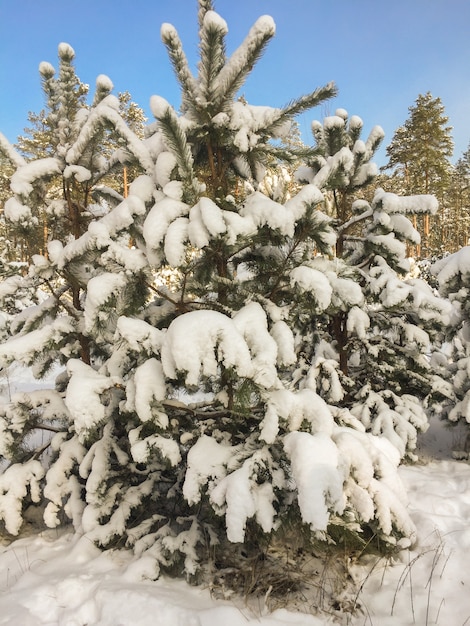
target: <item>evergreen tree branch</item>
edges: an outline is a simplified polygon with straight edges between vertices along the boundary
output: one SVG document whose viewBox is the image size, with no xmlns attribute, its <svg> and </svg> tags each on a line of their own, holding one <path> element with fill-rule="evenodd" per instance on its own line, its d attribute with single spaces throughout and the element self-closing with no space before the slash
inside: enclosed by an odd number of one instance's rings
<svg viewBox="0 0 470 626">
<path fill-rule="evenodd" d="M 293 100 L 278 111 L 277 119 L 272 120 L 271 123 L 262 129 L 266 134 L 273 135 L 287 121 L 291 120 L 292 118 L 317 106 L 326 100 L 335 97 L 338 91 L 334 83 L 331 82 L 326 85 L 318 88 L 309 94 L 305 95 Z"/>
<path fill-rule="evenodd" d="M 196 82 L 192 74 L 178 34 L 175 28 L 170 24 L 163 24 L 161 28 L 161 38 L 167 50 L 172 65 L 182 90 L 182 109 L 186 111 L 194 108 L 198 109 L 199 95 L 199 90 Z"/>
<path fill-rule="evenodd" d="M 177 163 L 179 172 L 187 191 L 194 198 L 197 194 L 197 182 L 194 177 L 194 162 L 190 146 L 187 140 L 185 131 L 180 124 L 176 113 L 166 100 L 158 96 L 152 96 L 151 101 L 152 111 L 157 119 L 168 147 L 175 156 Z"/>
<path fill-rule="evenodd" d="M 345 233 L 356 224 L 369 218 L 373 215 L 372 209 L 368 209 L 361 214 L 354 216 L 346 222 L 337 227 L 337 232 L 338 236 L 344 236 L 344 232 Z"/>
<path fill-rule="evenodd" d="M 13 147 L 4 135 L 0 131 L 0 151 L 8 160 L 11 164 L 17 168 L 21 167 L 26 165 L 26 161 Z"/>
<path fill-rule="evenodd" d="M 90 144 L 95 138 L 97 129 L 109 122 L 115 130 L 125 141 L 128 149 L 135 157 L 146 173 L 153 173 L 154 164 L 151 156 L 148 150 L 139 138 L 126 124 L 119 113 L 103 102 L 94 109 L 81 130 L 79 135 L 71 148 L 67 151 L 67 161 L 71 164 L 77 164 L 85 151 Z"/>
<path fill-rule="evenodd" d="M 275 25 L 272 19 L 266 16 L 258 19 L 250 30 L 248 35 L 242 44 L 233 54 L 220 72 L 216 82 L 216 105 L 221 111 L 230 105 L 237 91 L 242 85 L 256 63 L 262 55 L 267 45 L 275 33 Z"/>
<path fill-rule="evenodd" d="M 190 302 L 185 302 L 182 300 L 178 301 L 170 297 L 167 292 L 159 289 L 153 285 L 145 281 L 145 286 L 155 293 L 168 302 L 172 304 L 179 313 L 183 313 L 192 310 L 190 306 L 189 307 Z"/>
<path fill-rule="evenodd" d="M 54 78 L 55 74 L 55 69 L 49 62 L 42 62 L 39 67 L 39 71 L 41 75 L 42 88 L 46 99 L 47 107 L 51 116 L 57 116 L 58 100 L 57 87 L 58 81 Z"/>
<path fill-rule="evenodd" d="M 211 105 L 216 92 L 216 80 L 219 73 L 225 64 L 226 58 L 225 45 L 224 38 L 228 31 L 226 23 L 214 12 L 206 12 L 200 34 L 200 57 L 199 70 L 200 90 L 205 99 L 207 105 Z"/>
<path fill-rule="evenodd" d="M 203 24 L 205 16 L 209 11 L 213 11 L 213 4 L 212 0 L 198 0 L 198 18 L 199 32 L 203 28 Z M 200 38 L 201 40 L 201 35 Z"/>
<path fill-rule="evenodd" d="M 108 77 L 104 75 L 99 75 L 96 81 L 96 88 L 92 106 L 95 107 L 103 101 L 111 92 L 113 88 L 113 85 L 111 81 Z"/>
</svg>

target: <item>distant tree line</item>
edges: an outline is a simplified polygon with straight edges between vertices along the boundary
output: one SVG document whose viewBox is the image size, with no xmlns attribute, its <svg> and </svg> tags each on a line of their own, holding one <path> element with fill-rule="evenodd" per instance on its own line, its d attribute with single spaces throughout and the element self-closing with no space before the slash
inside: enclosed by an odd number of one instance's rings
<svg viewBox="0 0 470 626">
<path fill-rule="evenodd" d="M 409 107 L 409 116 L 405 123 L 396 130 L 391 142 L 386 151 L 389 161 L 382 169 L 382 182 L 384 189 L 397 193 L 412 194 L 434 194 L 439 202 L 439 212 L 434 216 L 414 217 L 414 223 L 421 236 L 421 242 L 410 253 L 417 258 L 423 258 L 455 252 L 469 243 L 470 233 L 470 146 L 453 166 L 451 159 L 454 147 L 449 119 L 445 114 L 444 105 L 439 97 L 435 98 L 429 92 L 424 95 L 419 95 L 413 106 Z"/>
</svg>

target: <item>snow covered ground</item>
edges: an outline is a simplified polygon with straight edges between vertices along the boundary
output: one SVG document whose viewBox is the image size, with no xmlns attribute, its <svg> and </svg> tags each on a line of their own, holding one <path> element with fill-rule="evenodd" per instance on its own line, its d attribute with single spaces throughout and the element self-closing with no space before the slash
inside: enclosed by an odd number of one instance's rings
<svg viewBox="0 0 470 626">
<path fill-rule="evenodd" d="M 400 468 L 401 476 L 408 489 L 411 513 L 419 532 L 419 544 L 410 552 L 404 552 L 395 563 L 373 558 L 360 566 L 355 565 L 350 569 L 358 590 L 349 599 L 359 607 L 354 614 L 313 615 L 306 595 L 304 607 L 297 605 L 297 610 L 278 609 L 268 614 L 261 601 L 258 606 L 247 606 L 243 600 L 229 601 L 215 600 L 208 589 L 194 588 L 180 581 L 162 579 L 156 582 L 141 581 L 133 556 L 124 550 L 101 552 L 86 538 L 77 538 L 67 531 L 48 531 L 23 537 L 10 544 L 0 544 L 0 623 L 12 626 L 221 626 L 316 626 L 328 624 L 343 624 L 353 626 L 404 626 L 413 625 L 470 626 L 470 466 L 468 462 L 452 460 L 451 451 L 460 433 L 448 431 L 435 422 L 421 441 L 419 464 Z M 11 389 L 26 387 L 31 383 L 26 374 L 9 381 Z"/>
</svg>

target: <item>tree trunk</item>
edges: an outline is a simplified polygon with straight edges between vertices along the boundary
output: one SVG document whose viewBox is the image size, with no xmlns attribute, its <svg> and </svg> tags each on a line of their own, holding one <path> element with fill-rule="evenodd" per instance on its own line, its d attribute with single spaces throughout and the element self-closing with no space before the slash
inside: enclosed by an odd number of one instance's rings
<svg viewBox="0 0 470 626">
<path fill-rule="evenodd" d="M 348 355 L 346 347 L 348 339 L 348 335 L 346 327 L 346 321 L 347 315 L 343 312 L 339 312 L 333 316 L 331 329 L 333 337 L 336 343 L 336 348 L 339 354 L 339 360 L 340 370 L 346 375 L 348 375 Z"/>
</svg>

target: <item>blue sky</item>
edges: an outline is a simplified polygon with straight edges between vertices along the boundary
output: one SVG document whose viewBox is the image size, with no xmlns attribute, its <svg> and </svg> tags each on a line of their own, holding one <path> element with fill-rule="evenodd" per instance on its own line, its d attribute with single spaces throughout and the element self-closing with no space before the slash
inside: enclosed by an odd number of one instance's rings
<svg viewBox="0 0 470 626">
<path fill-rule="evenodd" d="M 310 122 L 330 114 L 340 107 L 364 120 L 365 135 L 377 123 L 384 128 L 386 136 L 376 160 L 380 166 L 386 162 L 385 146 L 389 144 L 397 127 L 403 124 L 418 95 L 428 91 L 441 98 L 453 130 L 455 146 L 454 160 L 460 157 L 470 143 L 470 0 L 215 0 L 215 9 L 227 21 L 229 29 L 227 44 L 229 54 L 239 45 L 258 16 L 269 14 L 275 19 L 277 34 L 241 91 L 251 104 L 279 106 L 332 80 L 338 85 L 339 96 L 302 116 L 299 121 L 304 141 L 311 141 Z M 149 98 L 157 93 L 178 107 L 179 91 L 160 38 L 160 25 L 168 21 L 177 28 L 192 67 L 197 64 L 197 0 L 39 0 L 0 0 L 0 131 L 13 142 L 27 124 L 27 111 L 38 112 L 44 105 L 38 70 L 40 61 L 48 61 L 57 67 L 57 44 L 67 42 L 75 49 L 77 73 L 81 80 L 93 86 L 99 73 L 109 75 L 115 86 L 115 92 L 127 90 L 150 118 Z"/>
</svg>

